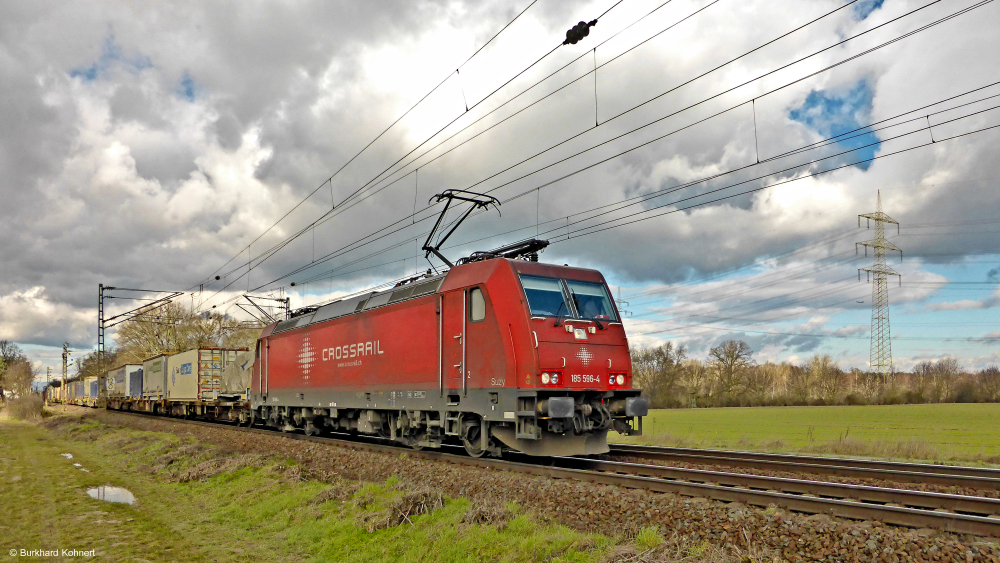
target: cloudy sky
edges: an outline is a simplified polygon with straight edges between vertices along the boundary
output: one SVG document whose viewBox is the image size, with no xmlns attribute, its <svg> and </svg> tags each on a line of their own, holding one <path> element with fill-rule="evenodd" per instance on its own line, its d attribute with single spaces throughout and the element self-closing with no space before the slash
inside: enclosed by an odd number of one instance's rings
<svg viewBox="0 0 1000 563">
<path fill-rule="evenodd" d="M 3 2 L 0 14 L 0 337 L 20 343 L 39 367 L 56 366 L 64 340 L 80 355 L 95 346 L 97 285 L 183 291 L 182 304 L 241 315 L 233 300 L 240 294 L 290 294 L 296 308 L 428 269 L 418 250 L 439 209 L 428 198 L 448 188 L 490 193 L 504 205 L 469 219 L 447 245 L 452 258 L 534 236 L 552 241 L 542 260 L 599 268 L 632 312 L 626 323 L 632 344 L 685 343 L 695 358 L 726 338 L 746 339 L 761 362 L 830 354 L 845 367 L 867 366 L 872 287 L 857 270 L 872 264 L 854 245 L 875 236 L 856 215 L 874 212 L 879 190 L 885 212 L 902 224 L 886 233 L 905 252 L 888 260 L 903 277 L 889 284 L 896 368 L 907 369 L 916 361 L 953 355 L 971 370 L 1000 361 L 1000 128 L 1000 2 L 968 0 L 815 0 L 810 2 L 706 0 L 428 2 L 245 2 Z M 579 44 L 561 45 L 568 27 L 598 19 Z M 137 302 L 112 301 L 111 312 Z"/>
</svg>

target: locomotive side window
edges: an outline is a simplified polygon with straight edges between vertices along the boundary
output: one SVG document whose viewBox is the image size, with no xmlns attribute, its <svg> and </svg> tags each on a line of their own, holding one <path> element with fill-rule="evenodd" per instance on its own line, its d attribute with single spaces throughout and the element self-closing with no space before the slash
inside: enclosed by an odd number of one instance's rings
<svg viewBox="0 0 1000 563">
<path fill-rule="evenodd" d="M 486 309 L 485 300 L 481 289 L 477 287 L 470 290 L 469 294 L 470 306 L 470 318 L 471 322 L 478 322 L 485 319 Z"/>
<path fill-rule="evenodd" d="M 564 316 L 571 317 L 572 313 L 565 300 L 561 281 L 557 279 L 532 276 L 520 275 L 521 282 L 527 298 L 531 315 L 544 316 Z"/>
<path fill-rule="evenodd" d="M 579 318 L 617 321 L 616 316 L 604 284 L 572 280 L 566 280 L 573 301 L 579 314 Z"/>
</svg>

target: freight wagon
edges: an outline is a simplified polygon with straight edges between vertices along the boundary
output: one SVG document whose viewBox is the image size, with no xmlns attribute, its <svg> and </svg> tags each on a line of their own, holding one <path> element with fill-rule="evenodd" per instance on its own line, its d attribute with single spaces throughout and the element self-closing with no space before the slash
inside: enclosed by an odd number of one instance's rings
<svg viewBox="0 0 1000 563">
<path fill-rule="evenodd" d="M 99 384 L 98 377 L 84 377 L 82 384 L 83 388 L 81 394 L 82 400 L 79 404 L 90 407 L 96 407 L 99 396 Z"/>
<path fill-rule="evenodd" d="M 245 394 L 237 394 L 235 398 L 225 395 L 222 379 L 223 372 L 230 363 L 236 363 L 239 352 L 249 353 L 246 349 L 200 348 L 173 354 L 161 354 L 145 360 L 142 365 L 128 366 L 109 372 L 108 380 L 116 385 L 114 393 L 109 394 L 108 408 L 114 410 L 130 410 L 179 416 L 197 415 L 217 417 L 233 408 L 233 401 L 245 400 Z M 120 380 L 122 388 L 117 387 Z"/>
<path fill-rule="evenodd" d="M 142 365 L 134 364 L 128 364 L 108 372 L 105 379 L 108 383 L 108 395 L 109 399 L 129 397 L 137 398 L 141 396 L 142 390 Z"/>
<path fill-rule="evenodd" d="M 166 388 L 166 376 L 170 354 L 161 354 L 148 359 L 143 362 L 142 397 L 147 400 L 159 400 L 165 398 Z"/>
</svg>

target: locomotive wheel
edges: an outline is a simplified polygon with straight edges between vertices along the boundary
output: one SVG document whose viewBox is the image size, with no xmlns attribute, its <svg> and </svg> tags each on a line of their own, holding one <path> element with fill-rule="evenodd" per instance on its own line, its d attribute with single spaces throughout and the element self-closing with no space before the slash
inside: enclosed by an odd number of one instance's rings
<svg viewBox="0 0 1000 563">
<path fill-rule="evenodd" d="M 423 433 L 416 435 L 411 438 L 409 444 L 411 448 L 417 451 L 420 451 L 424 449 L 424 446 L 420 445 L 419 446 L 419 442 L 427 439 L 427 433 Z"/>
<path fill-rule="evenodd" d="M 482 425 L 478 416 L 469 421 L 463 420 L 462 443 L 468 455 L 475 458 L 481 457 L 487 452 L 480 447 Z"/>
</svg>

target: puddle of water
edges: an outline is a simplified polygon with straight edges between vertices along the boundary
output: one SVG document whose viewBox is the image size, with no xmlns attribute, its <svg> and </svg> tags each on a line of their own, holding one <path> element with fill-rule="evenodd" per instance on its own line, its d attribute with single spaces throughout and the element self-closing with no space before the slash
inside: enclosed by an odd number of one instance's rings
<svg viewBox="0 0 1000 563">
<path fill-rule="evenodd" d="M 96 488 L 91 488 L 87 490 L 87 494 L 92 498 L 109 502 L 118 503 L 123 503 L 133 505 L 136 499 L 133 494 L 125 488 L 109 486 L 101 486 Z"/>
<path fill-rule="evenodd" d="M 73 459 L 73 455 L 70 453 L 63 453 L 59 455 L 67 459 Z"/>
</svg>

